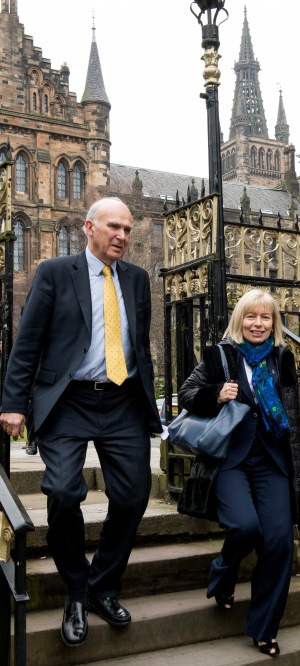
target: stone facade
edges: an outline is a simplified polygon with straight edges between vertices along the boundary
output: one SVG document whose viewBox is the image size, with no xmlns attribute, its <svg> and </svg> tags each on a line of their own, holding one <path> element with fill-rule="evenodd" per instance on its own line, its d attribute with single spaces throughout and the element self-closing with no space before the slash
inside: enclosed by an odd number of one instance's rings
<svg viewBox="0 0 300 666">
<path fill-rule="evenodd" d="M 151 343 L 156 377 L 162 379 L 164 374 L 164 320 L 163 285 L 160 273 L 164 260 L 163 220 L 166 209 L 176 208 L 184 201 L 194 200 L 207 194 L 207 182 L 188 176 L 110 164 L 110 104 L 105 89 L 97 47 L 94 27 L 84 95 L 81 101 L 69 89 L 69 68 L 65 62 L 58 71 L 51 68 L 51 62 L 25 33 L 18 17 L 17 0 L 1 0 L 0 27 L 0 163 L 3 159 L 9 145 L 13 157 L 12 203 L 13 225 L 16 234 L 14 272 L 14 327 L 16 331 L 29 286 L 37 266 L 42 260 L 62 254 L 72 254 L 86 246 L 82 228 L 86 212 L 92 202 L 104 195 L 117 195 L 127 203 L 133 215 L 134 226 L 131 240 L 126 258 L 145 267 L 150 275 L 153 312 L 151 334 Z M 245 113 L 240 103 L 232 125 L 234 131 L 228 143 L 222 146 L 223 170 L 229 183 L 224 183 L 224 204 L 226 221 L 238 217 L 241 204 L 245 206 L 245 196 L 238 183 L 251 183 L 248 189 L 252 210 L 258 211 L 265 206 L 276 214 L 296 216 L 298 208 L 297 199 L 290 196 L 299 190 L 294 168 L 294 147 L 286 145 L 287 127 L 281 105 L 277 140 L 250 138 L 245 131 Z M 251 164 L 251 146 L 258 150 L 264 144 L 266 152 L 269 144 L 280 153 L 280 174 L 271 173 L 260 182 L 260 173 L 253 174 Z M 280 187 L 283 191 L 264 191 L 260 200 L 259 188 L 251 188 L 252 183 L 261 184 L 269 188 Z M 283 183 L 288 183 L 290 194 L 283 188 Z"/>
</svg>

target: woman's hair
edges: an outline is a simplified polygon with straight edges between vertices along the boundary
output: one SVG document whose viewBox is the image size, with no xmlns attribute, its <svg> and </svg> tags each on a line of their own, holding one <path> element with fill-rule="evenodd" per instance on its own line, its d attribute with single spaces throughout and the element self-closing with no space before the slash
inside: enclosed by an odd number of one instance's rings
<svg viewBox="0 0 300 666">
<path fill-rule="evenodd" d="M 259 289 L 251 289 L 242 296 L 237 303 L 234 309 L 228 326 L 224 334 L 224 337 L 228 336 L 232 338 L 232 340 L 238 344 L 243 342 L 242 323 L 245 316 L 248 312 L 260 312 L 263 310 L 268 310 L 271 312 L 273 320 L 273 327 L 272 332 L 275 345 L 284 344 L 281 319 L 279 308 L 275 300 L 272 295 Z"/>
</svg>

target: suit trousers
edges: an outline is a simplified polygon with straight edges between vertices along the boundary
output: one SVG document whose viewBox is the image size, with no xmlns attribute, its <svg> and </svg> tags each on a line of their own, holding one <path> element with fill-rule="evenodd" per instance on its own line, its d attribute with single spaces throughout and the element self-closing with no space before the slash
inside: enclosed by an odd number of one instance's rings
<svg viewBox="0 0 300 666">
<path fill-rule="evenodd" d="M 47 495 L 48 525 L 47 541 L 58 570 L 66 586 L 70 598 L 84 601 L 89 590 L 100 597 L 117 596 L 121 590 L 121 577 L 126 567 L 139 524 L 147 505 L 151 488 L 150 439 L 145 427 L 144 410 L 141 394 L 136 380 L 128 379 L 120 388 L 113 384 L 104 384 L 102 390 L 93 390 L 93 382 L 71 382 L 42 428 L 37 432 L 36 441 L 46 467 L 42 481 L 42 491 Z M 88 490 L 83 474 L 87 445 L 90 440 L 94 440 L 105 483 L 105 491 L 108 498 L 108 511 L 102 526 L 97 550 L 90 565 L 85 554 L 85 539 L 84 522 L 80 503 L 84 501 Z"/>
<path fill-rule="evenodd" d="M 280 621 L 284 612 L 287 600 L 293 561 L 293 531 L 291 511 L 290 479 L 280 470 L 261 444 L 256 441 L 246 459 L 237 467 L 219 472 L 217 476 L 214 491 L 218 516 L 220 525 L 226 528 L 226 534 L 221 554 L 212 562 L 207 597 L 222 595 L 231 596 L 234 592 L 239 564 L 254 548 L 258 559 L 252 575 L 251 588 L 251 599 L 248 614 L 245 633 L 259 641 L 276 637 Z"/>
</svg>

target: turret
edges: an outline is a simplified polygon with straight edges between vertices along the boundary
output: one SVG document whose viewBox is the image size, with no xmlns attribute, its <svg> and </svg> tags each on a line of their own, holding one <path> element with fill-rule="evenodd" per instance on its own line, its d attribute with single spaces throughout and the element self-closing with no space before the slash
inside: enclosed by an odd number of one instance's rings
<svg viewBox="0 0 300 666">
<path fill-rule="evenodd" d="M 289 126 L 287 123 L 285 111 L 283 101 L 282 94 L 282 90 L 280 90 L 279 93 L 280 94 L 279 99 L 278 114 L 277 119 L 277 123 L 275 127 L 275 134 L 276 140 L 288 145 L 289 141 Z"/>
</svg>

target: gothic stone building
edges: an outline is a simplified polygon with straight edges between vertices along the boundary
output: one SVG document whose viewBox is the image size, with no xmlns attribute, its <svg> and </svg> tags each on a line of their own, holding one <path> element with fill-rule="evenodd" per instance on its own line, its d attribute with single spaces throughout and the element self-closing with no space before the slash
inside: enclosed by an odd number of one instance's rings
<svg viewBox="0 0 300 666">
<path fill-rule="evenodd" d="M 163 217 L 166 210 L 178 207 L 183 200 L 195 200 L 208 189 L 207 181 L 200 178 L 114 164 L 110 163 L 110 104 L 104 85 L 94 28 L 84 92 L 81 101 L 69 89 L 69 68 L 64 62 L 59 70 L 52 69 L 50 61 L 26 34 L 18 16 L 17 0 L 1 0 L 0 27 L 0 163 L 4 158 L 9 144 L 14 162 L 12 189 L 13 225 L 16 237 L 14 248 L 14 322 L 17 327 L 28 288 L 38 264 L 45 258 L 78 252 L 85 244 L 82 227 L 88 207 L 96 199 L 104 195 L 118 195 L 127 203 L 133 214 L 134 228 L 127 258 L 145 267 L 149 272 L 152 289 L 153 318 L 152 329 L 152 349 L 156 376 L 163 376 L 163 304 L 162 283 L 159 273 L 163 263 Z M 239 219 L 241 205 L 253 223 L 260 216 L 286 218 L 288 226 L 297 213 L 298 183 L 295 172 L 295 148 L 289 145 L 289 134 L 281 92 L 275 140 L 268 137 L 258 79 L 259 64 L 255 61 L 245 10 L 245 15 L 239 59 L 235 66 L 236 84 L 229 139 L 222 147 L 225 222 Z"/>
</svg>

